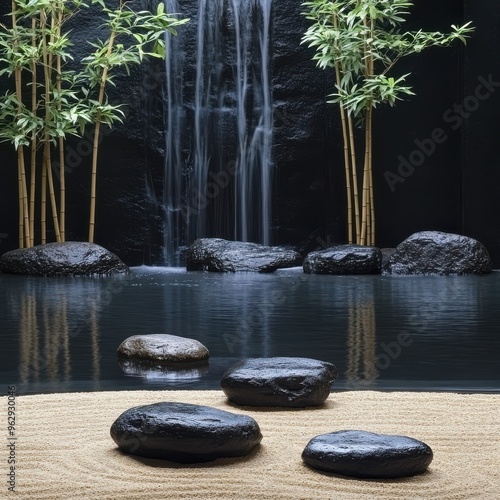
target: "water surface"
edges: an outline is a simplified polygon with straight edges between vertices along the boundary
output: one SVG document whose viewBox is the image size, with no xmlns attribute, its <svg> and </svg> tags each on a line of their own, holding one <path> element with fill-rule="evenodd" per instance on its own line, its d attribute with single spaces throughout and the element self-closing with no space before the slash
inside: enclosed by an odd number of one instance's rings
<svg viewBox="0 0 500 500">
<path fill-rule="evenodd" d="M 47 278 L 0 275 L 0 333 L 2 340 L 0 359 L 0 378 L 4 386 L 16 384 L 20 394 L 74 391 L 162 388 L 167 389 L 218 389 L 222 372 L 238 360 L 246 357 L 303 356 L 333 362 L 341 373 L 335 387 L 343 389 L 449 390 L 498 392 L 500 388 L 499 358 L 500 354 L 500 272 L 481 277 L 316 276 L 303 274 L 300 269 L 282 270 L 272 274 L 221 274 L 192 272 L 171 268 L 135 268 L 130 276 L 101 277 Z M 209 367 L 179 371 L 120 366 L 115 353 L 119 344 L 130 335 L 165 333 L 197 339 L 210 349 L 211 358 Z"/>
</svg>

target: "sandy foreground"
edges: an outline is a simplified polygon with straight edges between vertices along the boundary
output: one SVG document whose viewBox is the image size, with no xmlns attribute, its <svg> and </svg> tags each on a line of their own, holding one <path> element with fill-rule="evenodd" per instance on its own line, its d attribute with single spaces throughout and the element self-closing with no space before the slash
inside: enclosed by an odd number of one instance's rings
<svg viewBox="0 0 500 500">
<path fill-rule="evenodd" d="M 364 499 L 369 500 L 412 499 L 500 499 L 500 395 L 356 391 L 333 393 L 321 408 L 296 410 L 241 407 L 229 405 L 222 391 L 119 391 L 115 392 L 79 393 L 20 396 L 16 397 L 15 493 L 8 491 L 8 485 L 7 397 L 0 398 L 0 413 L 5 443 L 0 498 L 45 499 L 288 499 Z M 129 407 L 162 401 L 176 401 L 206 405 L 252 416 L 259 423 L 263 436 L 261 444 L 248 457 L 217 460 L 206 464 L 184 465 L 136 457 L 122 453 L 110 438 L 109 429 L 114 420 Z M 309 439 L 319 434 L 345 429 L 359 429 L 383 433 L 407 435 L 426 442 L 434 450 L 434 459 L 427 472 L 412 478 L 393 480 L 357 480 L 315 471 L 302 463 L 301 454 Z"/>
</svg>

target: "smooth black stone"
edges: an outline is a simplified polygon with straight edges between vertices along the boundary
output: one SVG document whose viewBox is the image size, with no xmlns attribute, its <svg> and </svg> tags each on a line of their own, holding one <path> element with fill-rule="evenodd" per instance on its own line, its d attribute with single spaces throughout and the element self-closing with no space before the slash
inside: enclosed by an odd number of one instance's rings
<svg viewBox="0 0 500 500">
<path fill-rule="evenodd" d="M 415 233 L 398 245 L 396 249 L 383 269 L 383 274 L 404 275 L 464 275 L 475 274 L 480 275 L 490 273 L 492 269 L 492 263 L 488 252 L 482 244 L 473 238 L 456 234 L 433 231 L 424 231 Z"/>
<path fill-rule="evenodd" d="M 349 275 L 372 274 L 379 274 L 381 271 L 382 255 L 380 249 L 374 247 L 370 247 L 358 245 L 338 245 L 322 250 L 309 253 L 304 260 L 303 267 L 305 273 L 314 274 Z"/>
<path fill-rule="evenodd" d="M 230 401 L 240 405 L 259 406 L 296 407 L 317 406 L 322 404 L 330 394 L 331 387 L 338 375 L 336 367 L 330 363 L 307 358 L 281 357 L 273 358 L 256 358 L 239 361 L 225 372 L 221 381 L 221 387 Z"/>
<path fill-rule="evenodd" d="M 0 257 L 0 269 L 3 273 L 46 276 L 70 276 L 121 273 L 125 273 L 129 271 L 128 267 L 114 254 L 100 246 L 93 243 L 83 242 L 58 242 L 39 245 L 25 249 L 18 249 L 7 252 Z"/>
<path fill-rule="evenodd" d="M 162 402 L 154 404 L 131 408 L 120 415 L 113 424 L 110 431 L 112 438 L 122 451 L 138 456 L 187 463 L 207 462 L 222 457 L 238 457 L 246 455 L 261 441 L 262 437 L 257 421 L 248 416 L 235 414 L 210 407 L 184 403 L 170 402 Z"/>
<path fill-rule="evenodd" d="M 190 246 L 186 258 L 186 267 L 188 271 L 235 272 L 243 271 L 262 272 L 272 272 L 280 268 L 288 268 L 302 265 L 302 256 L 297 252 L 288 248 L 264 246 L 254 243 L 231 241 L 218 238 L 203 238 L 197 240 Z"/>
<path fill-rule="evenodd" d="M 313 468 L 347 476 L 362 478 L 395 478 L 411 476 L 422 473 L 427 469 L 433 458 L 433 452 L 427 444 L 412 438 L 404 436 L 387 435 L 355 430 L 345 430 L 317 436 L 310 440 L 302 454 L 302 459 Z"/>
</svg>

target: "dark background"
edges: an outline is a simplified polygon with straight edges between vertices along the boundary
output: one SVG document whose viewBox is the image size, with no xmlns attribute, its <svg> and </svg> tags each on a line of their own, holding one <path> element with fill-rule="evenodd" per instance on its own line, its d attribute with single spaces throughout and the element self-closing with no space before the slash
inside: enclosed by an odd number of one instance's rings
<svg viewBox="0 0 500 500">
<path fill-rule="evenodd" d="M 378 247 L 395 246 L 412 233 L 422 230 L 437 230 L 460 233 L 477 238 L 488 248 L 496 267 L 500 267 L 500 227 L 495 221 L 500 209 L 500 157 L 497 134 L 500 111 L 500 86 L 459 124 L 455 108 L 475 93 L 480 77 L 500 82 L 500 10 L 494 0 L 441 0 L 437 2 L 420 0 L 414 8 L 407 28 L 446 31 L 450 25 L 472 20 L 476 30 L 466 47 L 433 49 L 402 62 L 397 69 L 399 74 L 411 73 L 410 81 L 417 95 L 395 107 L 376 109 L 374 127 L 374 175 Z M 274 186 L 273 207 L 273 243 L 299 245 L 309 249 L 329 243 L 345 243 L 345 201 L 341 138 L 337 107 L 326 104 L 325 96 L 333 91 L 332 75 L 317 68 L 311 60 L 314 51 L 299 43 L 308 23 L 301 15 L 300 2 L 274 1 L 271 72 L 273 85 L 274 126 L 273 139 Z M 163 194 L 164 122 L 163 111 L 164 95 L 163 66 L 161 62 L 148 64 L 133 72 L 130 78 L 118 77 L 116 89 L 110 94 L 128 103 L 127 121 L 109 132 L 102 141 L 98 181 L 96 242 L 115 252 L 130 265 L 161 264 L 163 260 L 162 198 Z M 76 140 L 69 143 L 81 159 L 67 175 L 68 203 L 68 239 L 85 240 L 87 236 L 88 198 L 90 187 L 90 157 L 87 143 Z M 10 145 L 0 143 L 0 253 L 17 247 L 17 181 L 15 156 Z M 447 136 L 412 174 L 390 188 L 385 177 L 389 171 L 397 174 L 401 156 L 407 160 L 417 147 L 414 141 L 430 139 L 435 129 L 442 129 Z M 74 26 L 76 48 L 86 49 L 86 42 L 99 27 L 100 20 L 90 12 Z M 180 0 L 179 12 L 196 23 L 197 2 Z M 4 78 L 0 82 L 2 94 L 9 82 Z M 0 9 L 2 16 L 9 10 L 4 4 Z"/>
</svg>

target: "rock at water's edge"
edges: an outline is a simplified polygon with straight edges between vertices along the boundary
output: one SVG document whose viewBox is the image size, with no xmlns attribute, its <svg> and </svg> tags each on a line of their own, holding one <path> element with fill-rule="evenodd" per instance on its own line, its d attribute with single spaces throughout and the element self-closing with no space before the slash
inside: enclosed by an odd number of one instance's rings
<svg viewBox="0 0 500 500">
<path fill-rule="evenodd" d="M 7 252 L 0 257 L 0 271 L 4 273 L 28 275 L 49 276 L 68 276 L 91 275 L 117 273 L 125 273 L 129 271 L 128 267 L 113 253 L 94 243 L 82 242 L 56 242 Z"/>
<path fill-rule="evenodd" d="M 374 274 L 379 274 L 381 271 L 382 255 L 379 248 L 359 245 L 338 245 L 322 250 L 309 253 L 304 260 L 303 267 L 305 273 L 314 274 L 349 275 Z"/>
<path fill-rule="evenodd" d="M 256 272 L 272 272 L 277 269 L 295 267 L 302 264 L 302 256 L 296 251 L 281 247 L 264 246 L 259 244 L 246 242 L 230 241 L 218 238 L 203 238 L 195 241 L 189 248 L 186 258 L 186 267 L 188 271 L 235 272 L 247 271 Z"/>
<path fill-rule="evenodd" d="M 163 334 L 150 334 L 148 335 L 138 335 L 132 336 L 124 340 L 117 349 L 117 355 L 121 358 L 131 358 L 139 360 L 145 360 L 169 363 L 189 363 L 205 361 L 209 359 L 209 352 L 207 348 L 197 340 L 173 335 Z"/>
<path fill-rule="evenodd" d="M 473 238 L 456 234 L 433 231 L 425 231 L 415 233 L 398 245 L 383 270 L 383 274 L 406 275 L 466 275 L 473 274 L 480 275 L 490 273 L 492 269 L 492 263 L 488 252 L 482 244 Z"/>
</svg>

